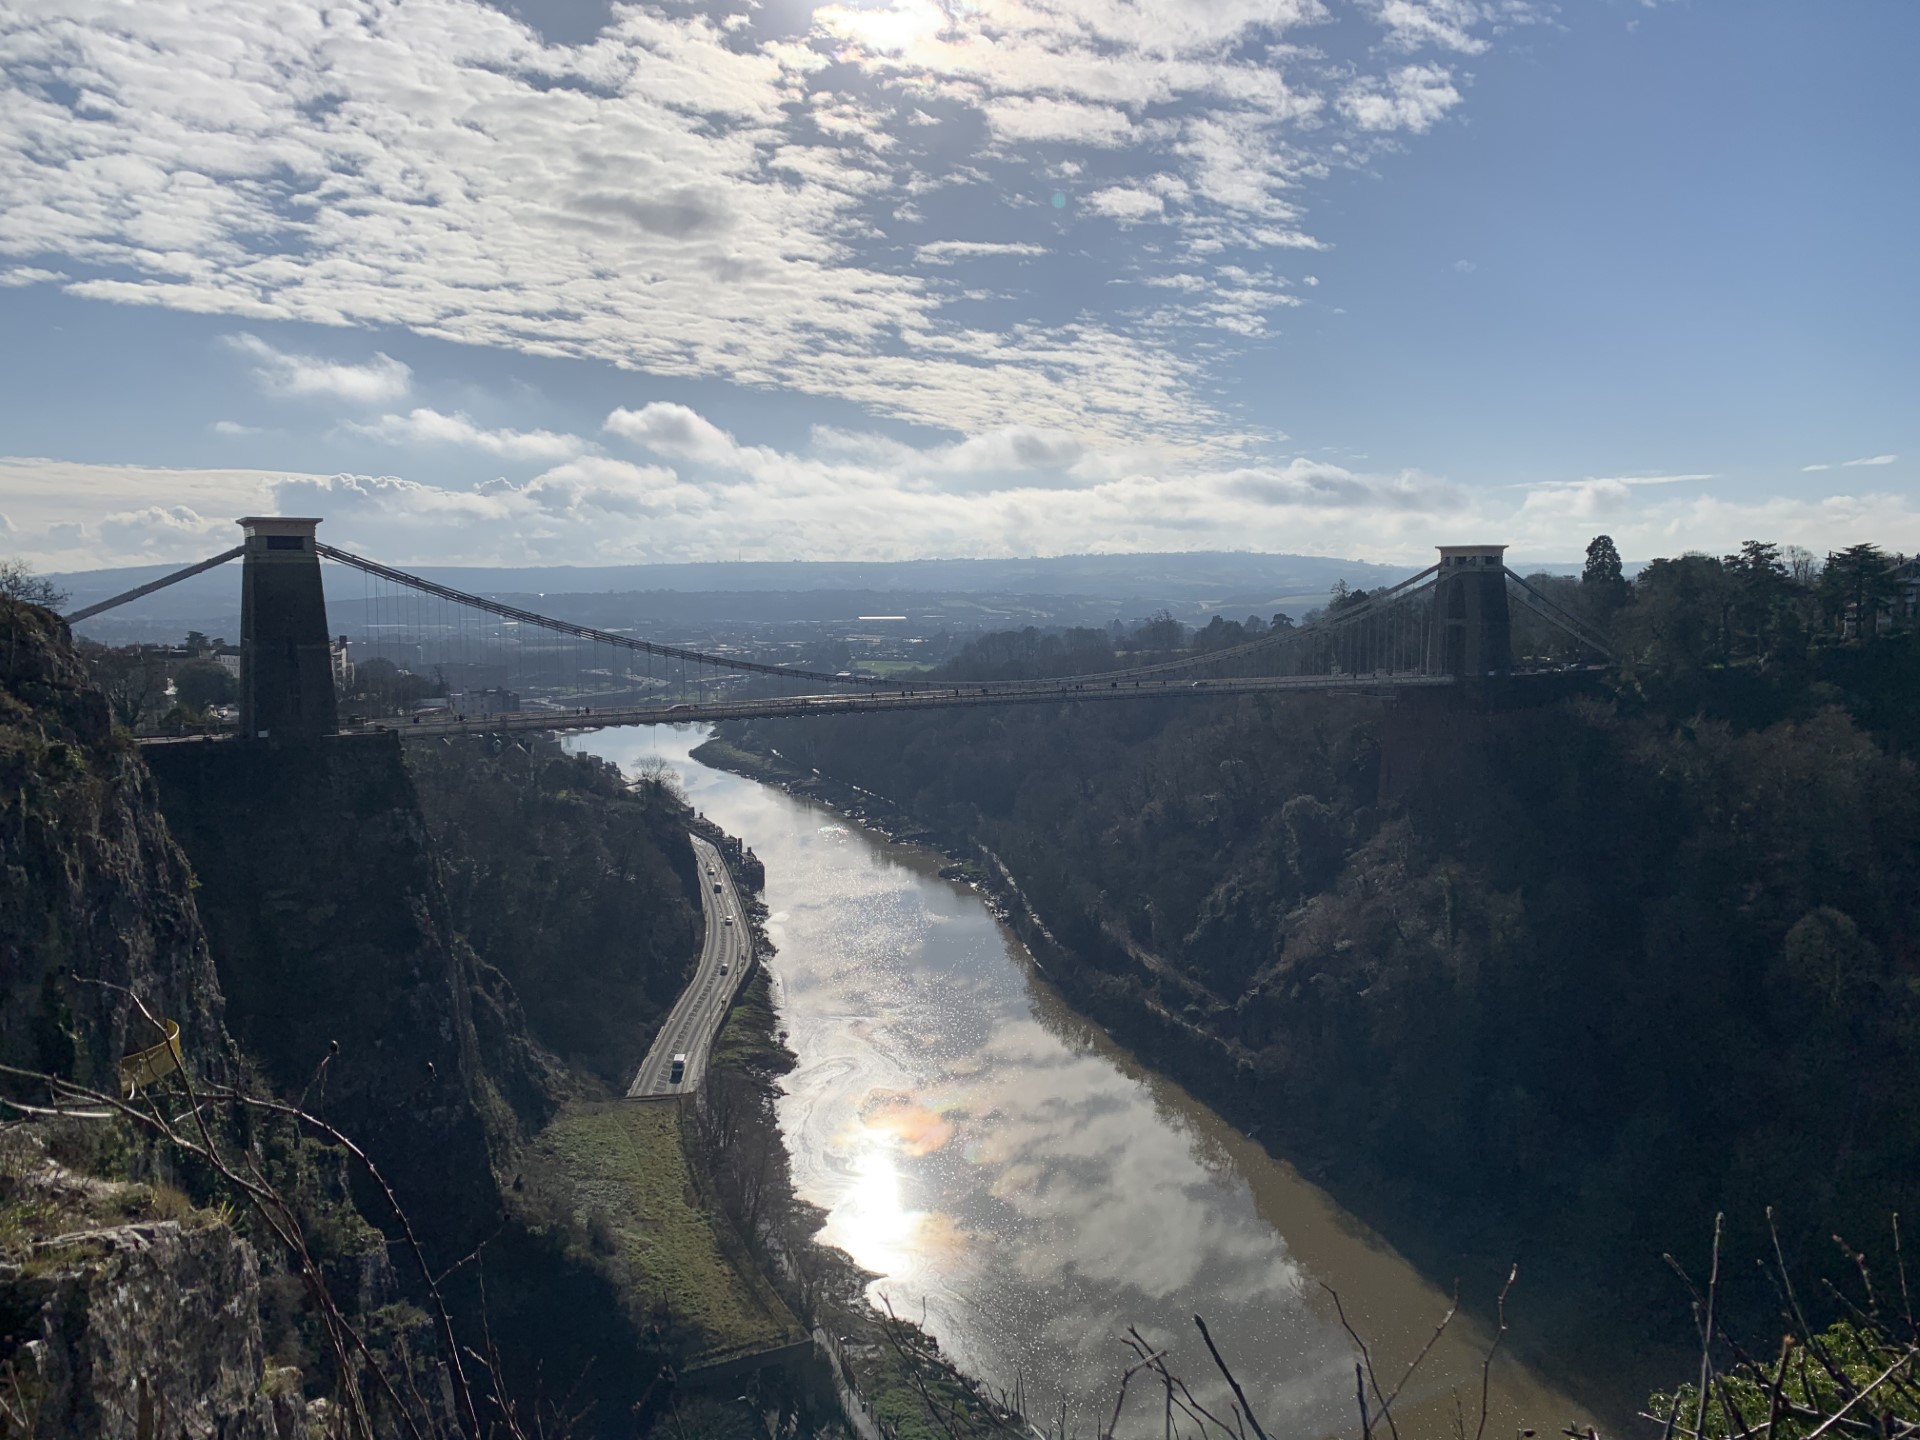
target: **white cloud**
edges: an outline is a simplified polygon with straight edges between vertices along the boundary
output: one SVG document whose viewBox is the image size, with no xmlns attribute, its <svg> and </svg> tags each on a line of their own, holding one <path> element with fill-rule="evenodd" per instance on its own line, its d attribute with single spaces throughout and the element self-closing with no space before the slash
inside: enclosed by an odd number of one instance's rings
<svg viewBox="0 0 1920 1440">
<path fill-rule="evenodd" d="M 1252 271 L 1240 266 L 1222 264 L 1205 275 L 1187 272 L 1145 277 L 1141 283 L 1151 288 L 1176 290 L 1183 297 L 1177 310 L 1154 311 L 1146 318 L 1149 325 L 1189 325 L 1202 321 L 1222 330 L 1254 338 L 1268 333 L 1267 318 L 1273 310 L 1297 306 L 1303 303 L 1287 290 L 1287 282 L 1269 270 Z"/>
<path fill-rule="evenodd" d="M 1535 491 L 1575 490 L 1592 486 L 1615 486 L 1623 488 L 1705 482 L 1719 478 L 1716 472 L 1701 472 L 1681 474 L 1644 474 L 1585 478 L 1573 481 L 1535 481 L 1519 487 Z"/>
<path fill-rule="evenodd" d="M 1528 492 L 1522 506 L 1521 517 L 1523 522 L 1535 515 L 1551 516 L 1556 520 L 1575 520 L 1586 521 L 1629 512 L 1638 504 L 1633 492 L 1643 487 L 1705 482 L 1718 477 L 1710 473 L 1589 477 L 1575 481 L 1551 481 L 1535 482 L 1524 487 Z"/>
<path fill-rule="evenodd" d="M 682 485 L 673 469 L 659 466 L 644 466 L 600 456 L 587 456 L 553 468 L 532 480 L 520 492 L 546 510 L 570 513 L 585 511 L 637 518 L 653 518 L 680 508 L 705 510 L 705 497 L 694 488 Z"/>
<path fill-rule="evenodd" d="M 36 284 L 51 283 L 67 280 L 68 276 L 62 272 L 31 267 L 16 266 L 0 271 L 0 288 L 18 288 Z"/>
<path fill-rule="evenodd" d="M 1828 551 L 1864 539 L 1907 551 L 1920 550 L 1920 501 L 1906 494 L 1763 496 L 1729 485 L 1696 489 L 1710 474 L 1604 476 L 1534 485 L 1522 491 L 1479 490 L 1418 470 L 1375 470 L 1302 458 L 1220 465 L 1167 446 L 1112 447 L 1048 426 L 1005 426 L 939 445 L 822 427 L 796 449 L 744 444 L 687 406 L 658 403 L 613 412 L 606 433 L 649 453 L 631 458 L 584 453 L 555 463 L 525 482 L 497 479 L 464 489 L 393 476 L 287 474 L 267 471 L 168 471 L 0 457 L 0 486 L 16 529 L 8 548 L 44 568 L 78 569 L 145 560 L 187 562 L 234 544 L 233 518 L 258 511 L 323 515 L 329 541 L 394 564 L 681 560 L 735 557 L 828 559 L 1210 549 L 1304 552 L 1422 565 L 1436 542 L 1502 541 L 1526 556 L 1577 558 L 1595 531 L 1606 529 L 1629 556 L 1728 551 L 1756 536 Z M 92 519 L 74 520 L 73 495 L 87 495 Z"/>
<path fill-rule="evenodd" d="M 404 415 L 388 414 L 371 423 L 347 422 L 345 429 L 392 446 L 453 445 L 508 459 L 542 461 L 568 458 L 582 452 L 588 444 L 579 437 L 547 430 L 524 431 L 482 428 L 461 412 L 447 414 L 421 406 Z"/>
<path fill-rule="evenodd" d="M 1162 215 L 1166 205 L 1160 196 L 1144 190 L 1115 186 L 1092 192 L 1083 203 L 1086 209 L 1094 213 L 1126 221 L 1137 221 Z"/>
<path fill-rule="evenodd" d="M 617 409 L 609 415 L 603 426 L 608 432 L 662 454 L 722 466 L 736 466 L 741 452 L 733 437 L 687 406 L 666 402 L 652 402 L 638 410 Z"/>
<path fill-rule="evenodd" d="M 1152 432 L 1201 438 L 1223 427 L 1199 360 L 1166 327 L 1084 314 L 1057 279 L 1094 266 L 1125 272 L 1121 250 L 1056 243 L 1079 220 L 1179 215 L 1169 243 L 1257 267 L 1265 250 L 1315 246 L 1304 225 L 1306 191 L 1332 168 L 1362 161 L 1382 136 L 1425 129 L 1460 101 L 1448 71 L 1425 64 L 1334 63 L 1299 40 L 1331 13 L 1321 0 L 1220 0 L 1160 7 L 1117 0 L 1003 0 L 975 7 L 895 0 L 818 7 L 804 36 L 781 38 L 686 7 L 615 6 L 603 31 L 581 44 L 554 44 L 482 0 L 319 7 L 293 1 L 150 0 L 138 6 L 8 9 L 0 22 L 0 254 L 63 267 L 5 272 L 36 283 L 72 273 L 68 294 L 239 318 L 409 329 L 441 339 L 837 397 L 876 414 L 971 434 L 1018 422 L 1077 429 L 1114 444 Z M 966 309 L 979 287 L 900 270 L 903 244 L 927 265 L 984 263 L 1016 252 L 938 248 L 981 243 L 924 231 L 927 191 L 965 184 L 1016 195 L 1033 177 L 1015 153 L 1041 145 L 1051 176 L 1098 159 L 1094 202 L 1033 217 L 1046 231 L 1006 239 L 1034 263 L 987 283 L 1023 282 L 1033 324 L 994 332 Z M 385 355 L 349 365 L 248 343 L 273 391 L 389 406 L 407 393 L 406 367 Z M 1466 54 L 1508 21 L 1519 0 L 1395 0 L 1372 14 L 1399 59 L 1415 42 Z"/>
<path fill-rule="evenodd" d="M 1375 132 L 1401 130 L 1422 134 L 1462 100 L 1448 69 L 1435 65 L 1409 65 L 1396 70 L 1385 82 L 1369 77 L 1356 82 L 1339 97 L 1342 108 L 1362 130 Z"/>
<path fill-rule="evenodd" d="M 991 100 L 984 106 L 987 122 L 996 139 L 1013 142 L 1050 142 L 1104 147 L 1125 144 L 1131 139 L 1134 126 L 1124 111 L 1113 106 L 1066 101 L 1044 96 L 1013 96 Z"/>
<path fill-rule="evenodd" d="M 230 521 L 271 505 L 271 486 L 285 471 L 227 468 L 171 469 L 139 466 L 90 464 L 49 458 L 0 456 L 0 489 L 17 530 L 16 546 L 25 558 L 43 569 L 77 570 L 148 561 L 192 562 L 239 543 L 240 532 Z M 122 531 L 113 545 L 105 543 L 98 528 L 102 517 L 140 513 L 153 507 L 156 496 L 210 519 L 212 543 L 203 545 L 171 528 L 150 528 L 137 537 Z"/>
<path fill-rule="evenodd" d="M 964 260 L 998 257 L 1030 258 L 1049 254 L 1048 247 L 1030 242 L 982 242 L 951 240 L 930 243 L 916 248 L 916 259 L 925 264 L 949 265 Z"/>
<path fill-rule="evenodd" d="M 1896 454 L 1882 454 L 1857 458 L 1840 463 L 1840 468 L 1877 467 L 1895 464 L 1901 458 Z M 1801 466 L 1801 473 L 1814 473 L 1828 471 L 1836 467 L 1828 462 Z"/>
<path fill-rule="evenodd" d="M 223 419 L 213 422 L 209 428 L 214 434 L 226 437 L 241 437 L 255 435 L 261 433 L 259 427 L 250 426 L 233 420 Z"/>
<path fill-rule="evenodd" d="M 1631 503 L 1604 503 L 1618 498 L 1564 489 L 1541 496 L 1530 495 L 1518 514 L 1507 517 L 1497 534 L 1528 555 L 1575 557 L 1601 519 L 1625 556 L 1640 558 L 1669 556 L 1693 550 L 1714 554 L 1733 552 L 1744 540 L 1757 538 L 1799 544 L 1819 554 L 1867 539 L 1909 552 L 1920 547 L 1920 510 L 1912 496 L 1879 493 L 1814 496 L 1765 496 L 1706 493 L 1685 497 L 1656 492 L 1635 495 Z"/>
<path fill-rule="evenodd" d="M 361 404 L 389 403 L 408 394 L 411 382 L 411 368 L 379 351 L 365 364 L 347 364 L 279 350 L 250 332 L 227 336 L 228 345 L 255 362 L 254 377 L 266 393 L 281 397 L 310 398 L 333 398 Z"/>
<path fill-rule="evenodd" d="M 1470 55 L 1483 54 L 1488 48 L 1488 41 L 1475 33 L 1475 29 L 1486 17 L 1485 8 L 1472 0 L 1373 0 L 1372 7 L 1380 24 L 1387 30 L 1387 45 L 1397 50 L 1410 51 L 1429 46 Z"/>
<path fill-rule="evenodd" d="M 132 511 L 119 511 L 103 515 L 93 527 L 103 545 L 112 553 L 146 555 L 188 553 L 204 559 L 237 542 L 230 517 L 204 517 L 187 505 L 148 506 Z"/>
</svg>

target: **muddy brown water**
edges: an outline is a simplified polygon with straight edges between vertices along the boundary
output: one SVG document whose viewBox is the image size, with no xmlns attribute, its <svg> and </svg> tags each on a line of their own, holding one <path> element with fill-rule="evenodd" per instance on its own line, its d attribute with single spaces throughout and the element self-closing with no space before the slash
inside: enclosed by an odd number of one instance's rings
<svg viewBox="0 0 1920 1440">
<path fill-rule="evenodd" d="M 1389 1392 L 1448 1308 L 1448 1298 L 1327 1194 L 1165 1078 L 1149 1071 L 1061 1001 L 1027 952 L 970 887 L 939 878 L 939 857 L 888 840 L 816 804 L 690 760 L 698 730 L 609 730 L 568 742 L 632 770 L 657 758 L 677 771 L 693 804 L 752 847 L 765 864 L 778 1012 L 798 1061 L 779 1108 L 798 1191 L 828 1214 L 824 1236 L 873 1274 L 870 1297 L 927 1326 L 956 1361 L 996 1386 L 1024 1385 L 1031 1413 L 1056 1416 L 1063 1398 L 1076 1433 L 1100 1434 L 1130 1355 L 1119 1341 L 1130 1325 L 1171 1354 L 1174 1367 L 1208 1406 L 1224 1416 L 1229 1398 L 1191 1319 L 1202 1314 L 1273 1440 L 1359 1434 L 1354 1351 L 1323 1285 L 1333 1287 Z M 1477 1433 L 1487 1328 L 1457 1317 L 1393 1407 L 1403 1438 Z M 1504 1353 L 1491 1366 L 1486 1436 L 1549 1435 L 1586 1415 L 1576 1403 Z M 1135 1381 L 1119 1435 L 1162 1434 L 1160 1392 Z"/>
</svg>

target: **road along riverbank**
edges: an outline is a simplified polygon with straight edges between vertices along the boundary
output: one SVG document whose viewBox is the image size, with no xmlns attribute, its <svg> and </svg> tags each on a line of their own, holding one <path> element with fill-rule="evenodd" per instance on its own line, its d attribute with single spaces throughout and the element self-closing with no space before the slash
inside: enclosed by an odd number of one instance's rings
<svg viewBox="0 0 1920 1440">
<path fill-rule="evenodd" d="M 626 1092 L 629 1099 L 667 1098 L 696 1091 L 705 1072 L 711 1042 L 751 964 L 753 956 L 746 909 L 741 903 L 734 876 L 714 843 L 697 835 L 689 836 L 697 860 L 704 927 L 703 945 L 696 971 L 660 1029 Z"/>
</svg>

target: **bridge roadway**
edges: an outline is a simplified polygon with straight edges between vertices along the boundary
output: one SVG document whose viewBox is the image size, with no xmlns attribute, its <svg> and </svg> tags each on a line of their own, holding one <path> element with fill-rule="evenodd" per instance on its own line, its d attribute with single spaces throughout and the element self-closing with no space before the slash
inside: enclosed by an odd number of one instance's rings
<svg viewBox="0 0 1920 1440">
<path fill-rule="evenodd" d="M 733 877 L 714 844 L 694 834 L 691 840 L 698 866 L 706 933 L 698 968 L 666 1019 L 627 1091 L 628 1098 L 653 1098 L 694 1092 L 705 1074 L 710 1046 L 737 988 L 743 981 L 751 954 L 745 919 Z M 672 1058 L 683 1053 L 687 1058 L 683 1077 L 677 1082 L 671 1078 Z"/>
<path fill-rule="evenodd" d="M 367 722 L 367 729 L 396 729 L 403 738 L 427 739 L 452 734 L 587 729 L 646 724 L 707 723 L 729 719 L 780 718 L 995 705 L 1134 700 L 1143 698 L 1338 692 L 1378 694 L 1410 689 L 1447 687 L 1455 683 L 1454 676 L 1380 672 L 1359 674 L 1190 679 L 1178 677 L 1131 680 L 1064 679 L 1046 682 L 941 685 L 880 692 L 769 697 L 734 701 L 688 702 L 664 706 L 568 710 L 545 709 L 476 716 L 429 714 Z"/>
</svg>

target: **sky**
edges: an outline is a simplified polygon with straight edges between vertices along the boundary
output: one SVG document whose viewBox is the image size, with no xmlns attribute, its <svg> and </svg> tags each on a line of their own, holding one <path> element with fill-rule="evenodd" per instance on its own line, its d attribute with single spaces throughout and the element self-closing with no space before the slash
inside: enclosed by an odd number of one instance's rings
<svg viewBox="0 0 1920 1440">
<path fill-rule="evenodd" d="M 1920 227 L 1920 5 L 1900 0 L 710 0 L 693 3 L 503 0 L 14 0 L 0 18 L 0 550 L 52 570 L 202 558 L 236 543 L 244 513 L 322 515 L 322 538 L 398 565 L 953 557 L 1227 548 L 1423 563 L 1435 543 L 1508 543 L 1514 559 L 1574 560 L 1601 530 L 1632 560 L 1765 538 L 1822 551 L 1863 540 L 1920 550 L 1920 290 L 1912 254 Z"/>
</svg>

